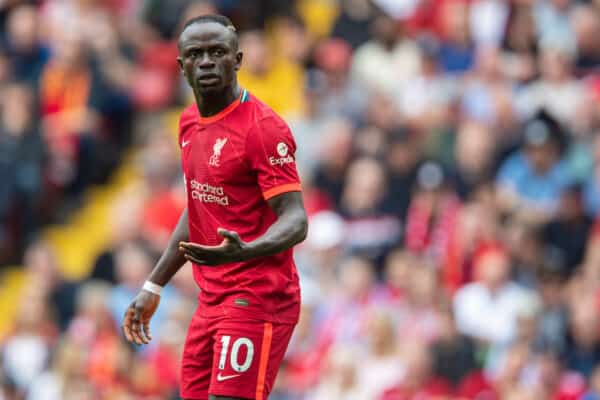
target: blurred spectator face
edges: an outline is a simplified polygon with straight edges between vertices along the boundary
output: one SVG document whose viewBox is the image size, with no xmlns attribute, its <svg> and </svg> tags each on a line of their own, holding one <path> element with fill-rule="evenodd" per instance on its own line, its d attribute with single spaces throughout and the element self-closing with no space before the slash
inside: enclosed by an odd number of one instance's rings
<svg viewBox="0 0 600 400">
<path fill-rule="evenodd" d="M 280 17 L 275 22 L 274 31 L 273 35 L 277 43 L 278 51 L 282 52 L 283 56 L 287 59 L 299 63 L 303 63 L 307 57 L 310 47 L 310 41 L 306 29 L 301 20 L 290 17 Z"/>
<path fill-rule="evenodd" d="M 356 357 L 357 355 L 354 349 L 341 345 L 330 350 L 328 357 L 328 361 L 331 380 L 337 384 L 341 389 L 349 389 L 356 385 Z"/>
<path fill-rule="evenodd" d="M 387 258 L 385 266 L 385 281 L 390 287 L 401 290 L 403 292 L 407 290 L 410 284 L 410 279 L 411 271 L 415 266 L 416 261 L 414 257 L 410 255 L 410 253 L 400 250 L 392 252 Z"/>
<path fill-rule="evenodd" d="M 492 290 L 500 287 L 507 282 L 510 270 L 510 261 L 506 253 L 500 250 L 490 250 L 483 253 L 476 262 L 475 268 L 478 280 Z"/>
<path fill-rule="evenodd" d="M 138 186 L 129 191 L 125 191 L 115 202 L 113 208 L 110 223 L 111 221 L 112 235 L 113 243 L 117 245 L 131 241 L 138 237 L 140 230 L 142 215 L 142 211 L 144 203 L 143 191 Z"/>
<path fill-rule="evenodd" d="M 510 20 L 506 36 L 506 40 L 509 47 L 515 51 L 524 53 L 528 52 L 534 48 L 537 39 L 535 19 L 534 19 L 531 7 L 517 6 L 514 10 L 514 14 Z"/>
<path fill-rule="evenodd" d="M 78 315 L 86 317 L 99 322 L 107 316 L 110 315 L 106 305 L 106 299 L 109 295 L 110 288 L 107 284 L 99 282 L 90 282 L 80 288 L 77 295 L 77 307 Z"/>
<path fill-rule="evenodd" d="M 178 32 L 180 31 L 184 23 L 192 18 L 204 15 L 218 14 L 218 10 L 215 6 L 212 1 L 208 0 L 196 0 L 190 2 L 188 7 L 185 10 L 180 21 Z"/>
<path fill-rule="evenodd" d="M 594 298 L 588 295 L 576 297 L 571 305 L 571 322 L 571 330 L 574 340 L 580 347 L 587 348 L 591 348 L 598 342 L 600 321 L 596 308 L 596 304 Z"/>
<path fill-rule="evenodd" d="M 375 40 L 377 41 L 385 47 L 389 49 L 392 49 L 396 42 L 398 35 L 398 29 L 397 22 L 393 18 L 383 15 L 376 18 L 373 22 L 371 28 L 372 34 Z"/>
<path fill-rule="evenodd" d="M 354 214 L 358 214 L 374 210 L 379 204 L 385 192 L 385 173 L 382 166 L 378 161 L 371 159 L 360 159 L 355 161 L 349 166 L 345 182 L 345 189 L 343 195 L 343 202 L 350 213 Z"/>
<path fill-rule="evenodd" d="M 558 144 L 551 136 L 550 128 L 543 121 L 534 121 L 526 126 L 524 135 L 525 139 L 525 152 L 533 169 L 538 173 L 543 174 L 553 167 L 559 158 L 559 151 Z"/>
<path fill-rule="evenodd" d="M 578 52 L 583 54 L 596 52 L 599 46 L 597 38 L 600 37 L 600 18 L 596 10 L 590 7 L 577 7 L 572 15 L 572 24 L 577 42 Z"/>
<path fill-rule="evenodd" d="M 351 156 L 352 148 L 352 126 L 349 120 L 343 119 L 334 119 L 326 123 L 324 127 L 324 136 L 320 147 L 319 158 L 321 162 L 327 169 L 337 171 L 344 170 Z"/>
<path fill-rule="evenodd" d="M 8 29 L 9 39 L 12 46 L 19 51 L 26 53 L 32 50 L 36 47 L 38 39 L 38 20 L 36 8 L 32 6 L 21 6 L 16 8 L 10 13 L 8 23 Z"/>
<path fill-rule="evenodd" d="M 493 160 L 494 144 L 494 138 L 492 132 L 485 125 L 472 122 L 466 122 L 459 128 L 455 150 L 457 163 L 466 172 L 479 175 L 485 171 Z"/>
<path fill-rule="evenodd" d="M 502 77 L 500 53 L 497 47 L 484 47 L 479 49 L 476 54 L 476 71 L 478 72 L 479 76 L 488 81 L 496 81 L 497 79 Z"/>
<path fill-rule="evenodd" d="M 269 51 L 265 38 L 262 32 L 258 31 L 248 31 L 240 35 L 240 48 L 244 54 L 244 60 L 242 68 L 247 69 L 251 73 L 257 75 L 262 75 L 267 73 L 270 64 Z"/>
<path fill-rule="evenodd" d="M 76 68 L 82 65 L 84 61 L 84 54 L 83 43 L 78 32 L 74 29 L 63 29 L 58 31 L 52 42 L 53 50 L 53 61 L 65 68 Z"/>
<path fill-rule="evenodd" d="M 364 259 L 355 257 L 347 260 L 340 266 L 340 272 L 341 276 L 340 281 L 343 288 L 342 293 L 351 299 L 360 300 L 367 297 L 372 288 L 374 281 L 374 268 L 372 264 Z"/>
<path fill-rule="evenodd" d="M 157 192 L 171 186 L 172 181 L 177 175 L 179 168 L 178 155 L 175 143 L 170 135 L 166 134 L 165 127 L 161 124 L 151 132 L 150 136 L 141 156 L 141 163 L 148 186 L 152 192 Z"/>
<path fill-rule="evenodd" d="M 146 277 L 149 273 L 152 267 L 152 261 L 147 253 L 141 248 L 135 245 L 127 245 L 117 251 L 116 258 L 116 269 L 118 280 L 120 283 L 127 287 L 136 289 L 141 287 Z"/>
<path fill-rule="evenodd" d="M 391 143 L 387 147 L 387 163 L 392 170 L 399 173 L 408 172 L 415 166 L 418 161 L 420 156 L 419 151 L 409 138 L 407 137 L 400 139 L 393 139 Z"/>
<path fill-rule="evenodd" d="M 26 268 L 32 280 L 35 282 L 34 285 L 39 284 L 46 288 L 49 290 L 56 282 L 58 278 L 58 274 L 55 256 L 49 245 L 43 242 L 37 242 L 30 246 L 27 250 L 24 257 Z"/>
<path fill-rule="evenodd" d="M 442 24 L 446 40 L 461 45 L 468 45 L 470 40 L 469 11 L 467 2 L 459 1 L 447 1 L 442 8 Z"/>
<path fill-rule="evenodd" d="M 547 48 L 542 51 L 539 57 L 539 68 L 544 79 L 550 82 L 562 82 L 570 77 L 570 70 L 572 61 L 566 51 L 551 48 Z"/>
<path fill-rule="evenodd" d="M 408 289 L 409 295 L 414 305 L 421 306 L 428 306 L 435 302 L 438 297 L 438 282 L 437 273 L 434 268 L 420 261 L 417 265 L 413 266 L 410 277 L 410 285 Z"/>
<path fill-rule="evenodd" d="M 558 208 L 558 212 L 561 217 L 566 220 L 576 220 L 584 214 L 584 210 L 581 189 L 579 188 L 571 188 L 565 191 L 561 196 L 560 203 Z"/>
<path fill-rule="evenodd" d="M 369 320 L 367 326 L 368 333 L 367 334 L 372 353 L 376 355 L 383 356 L 389 355 L 394 352 L 395 340 L 394 325 L 392 319 L 384 312 L 375 311 Z"/>
</svg>

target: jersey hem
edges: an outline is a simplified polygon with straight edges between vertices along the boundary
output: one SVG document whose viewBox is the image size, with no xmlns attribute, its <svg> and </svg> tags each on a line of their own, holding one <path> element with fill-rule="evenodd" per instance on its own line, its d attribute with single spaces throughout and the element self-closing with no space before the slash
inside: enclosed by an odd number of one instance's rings
<svg viewBox="0 0 600 400">
<path fill-rule="evenodd" d="M 301 191 L 301 187 L 300 183 L 292 183 L 290 184 L 286 184 L 275 187 L 264 192 L 263 191 L 263 196 L 265 200 L 267 200 L 283 193 L 290 192 L 294 192 Z"/>
</svg>

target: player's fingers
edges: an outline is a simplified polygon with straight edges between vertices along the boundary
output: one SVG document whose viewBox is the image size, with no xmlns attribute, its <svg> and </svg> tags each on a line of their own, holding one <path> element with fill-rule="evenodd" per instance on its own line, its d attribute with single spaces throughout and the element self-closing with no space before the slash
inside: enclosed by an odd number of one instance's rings
<svg viewBox="0 0 600 400">
<path fill-rule="evenodd" d="M 142 344 L 147 343 L 147 342 L 144 337 L 142 331 L 142 322 L 141 324 L 142 318 L 141 319 L 142 312 L 142 308 L 138 306 L 137 305 L 134 309 L 133 322 L 133 329 L 134 337 L 138 337 L 136 338 L 141 342 L 137 344 Z"/>
<path fill-rule="evenodd" d="M 133 341 L 133 337 L 131 333 L 131 319 L 133 311 L 131 308 L 128 308 L 125 314 L 125 315 L 122 327 L 125 336 L 127 340 L 127 341 L 131 342 Z"/>
<path fill-rule="evenodd" d="M 218 229 L 218 234 L 222 236 L 223 237 L 235 242 L 240 242 L 241 240 L 238 233 L 233 231 L 229 231 L 225 229 L 221 228 Z"/>
<path fill-rule="evenodd" d="M 185 253 L 184 256 L 187 260 L 197 264 L 204 265 L 210 265 L 210 263 L 208 261 L 204 260 L 202 260 L 189 253 Z"/>
<path fill-rule="evenodd" d="M 143 324 L 143 328 L 144 334 L 148 341 L 152 340 L 152 336 L 150 332 L 149 321 L 148 321 Z"/>
<path fill-rule="evenodd" d="M 144 343 L 144 341 L 142 337 L 140 326 L 141 325 L 139 321 L 133 320 L 132 325 L 131 333 L 135 343 L 139 345 L 145 344 Z"/>
</svg>

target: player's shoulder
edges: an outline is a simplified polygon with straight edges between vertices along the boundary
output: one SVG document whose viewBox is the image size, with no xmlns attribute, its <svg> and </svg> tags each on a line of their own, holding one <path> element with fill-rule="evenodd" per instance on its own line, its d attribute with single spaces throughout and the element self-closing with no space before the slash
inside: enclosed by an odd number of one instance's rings
<svg viewBox="0 0 600 400">
<path fill-rule="evenodd" d="M 280 129 L 288 131 L 289 127 L 283 118 L 279 115 L 269 106 L 251 94 L 250 93 L 246 110 L 249 121 L 248 126 L 248 130 L 257 129 L 265 130 Z"/>
</svg>

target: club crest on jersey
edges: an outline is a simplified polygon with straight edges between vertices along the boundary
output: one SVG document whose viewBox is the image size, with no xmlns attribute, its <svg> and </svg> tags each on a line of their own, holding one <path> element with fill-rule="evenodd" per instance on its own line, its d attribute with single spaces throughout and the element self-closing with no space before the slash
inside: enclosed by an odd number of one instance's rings
<svg viewBox="0 0 600 400">
<path fill-rule="evenodd" d="M 218 167 L 220 164 L 220 158 L 222 150 L 227 141 L 227 138 L 217 138 L 215 143 L 213 147 L 213 154 L 210 158 L 209 161 L 209 165 L 212 166 Z"/>
</svg>

